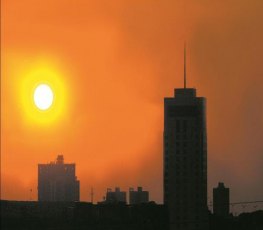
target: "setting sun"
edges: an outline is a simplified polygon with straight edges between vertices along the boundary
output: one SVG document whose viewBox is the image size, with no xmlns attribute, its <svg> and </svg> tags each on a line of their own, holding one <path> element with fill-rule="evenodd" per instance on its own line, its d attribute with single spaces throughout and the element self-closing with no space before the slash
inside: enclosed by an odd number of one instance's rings
<svg viewBox="0 0 263 230">
<path fill-rule="evenodd" d="M 60 122 L 62 118 L 66 116 L 69 102 L 67 98 L 68 98 L 68 93 L 65 80 L 65 73 L 57 66 L 55 62 L 47 61 L 39 59 L 22 69 L 22 70 L 16 73 L 17 76 L 21 76 L 21 80 L 17 84 L 20 94 L 19 98 L 21 105 L 21 111 L 23 116 L 26 123 L 44 125 L 52 124 Z"/>
<path fill-rule="evenodd" d="M 41 110 L 45 110 L 49 109 L 52 104 L 53 100 L 53 93 L 51 89 L 48 85 L 44 84 L 41 84 L 35 89 L 34 94 L 34 101 L 36 106 Z"/>
</svg>

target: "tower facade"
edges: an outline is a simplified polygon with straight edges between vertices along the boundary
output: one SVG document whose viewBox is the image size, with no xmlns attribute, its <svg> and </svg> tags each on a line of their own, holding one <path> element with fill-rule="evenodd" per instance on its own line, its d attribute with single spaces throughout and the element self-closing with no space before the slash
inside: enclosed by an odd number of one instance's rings
<svg viewBox="0 0 263 230">
<path fill-rule="evenodd" d="M 79 201 L 79 190 L 80 184 L 75 174 L 75 164 L 65 164 L 64 161 L 63 155 L 58 155 L 56 162 L 52 162 L 48 164 L 38 164 L 38 200 L 41 201 Z"/>
<path fill-rule="evenodd" d="M 164 164 L 163 169 L 164 200 L 164 204 L 168 207 L 170 218 L 170 222 L 171 230 L 178 229 L 188 230 L 207 229 L 208 225 L 207 192 L 207 143 L 206 120 L 206 98 L 196 96 L 196 89 L 190 88 L 180 88 L 175 90 L 174 97 L 164 99 L 164 122 L 163 145 L 163 160 Z"/>
</svg>

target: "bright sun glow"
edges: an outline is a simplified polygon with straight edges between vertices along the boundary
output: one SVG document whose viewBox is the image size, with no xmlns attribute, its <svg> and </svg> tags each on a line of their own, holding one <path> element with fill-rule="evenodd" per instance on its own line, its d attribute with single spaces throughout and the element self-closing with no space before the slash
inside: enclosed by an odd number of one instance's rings
<svg viewBox="0 0 263 230">
<path fill-rule="evenodd" d="M 44 84 L 39 84 L 41 85 L 38 85 L 34 92 L 34 102 L 37 107 L 41 110 L 47 110 L 52 105 L 53 101 L 53 93 L 51 89 L 48 85 Z"/>
<path fill-rule="evenodd" d="M 67 74 L 63 71 L 60 70 L 64 69 L 58 64 L 54 61 L 51 65 L 51 61 L 46 61 L 41 59 L 40 61 L 32 62 L 28 65 L 23 66 L 23 71 L 20 70 L 17 74 L 21 80 L 17 84 L 19 91 L 20 105 L 22 109 L 23 113 L 24 120 L 29 124 L 37 124 L 45 126 L 50 127 L 49 125 L 55 126 L 54 125 L 55 122 L 62 122 L 65 118 L 68 111 L 68 106 L 70 102 L 68 95 L 68 89 L 65 81 Z"/>
</svg>

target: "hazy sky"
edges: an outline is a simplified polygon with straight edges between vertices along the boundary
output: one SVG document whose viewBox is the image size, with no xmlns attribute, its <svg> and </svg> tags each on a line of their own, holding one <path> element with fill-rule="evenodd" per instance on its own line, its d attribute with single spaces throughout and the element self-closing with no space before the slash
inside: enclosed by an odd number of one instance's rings
<svg viewBox="0 0 263 230">
<path fill-rule="evenodd" d="M 94 1 L 82 0 L 20 0 L 1 0 L 1 19 L 2 32 L 1 49 L 2 65 L 1 72 L 1 193 L 3 199 L 29 200 L 31 187 L 33 199 L 37 199 L 37 164 L 53 161 L 58 154 L 63 154 L 66 162 L 75 162 L 77 166 L 77 175 L 81 182 L 81 200 L 90 200 L 90 187 L 94 188 L 95 200 L 101 200 L 107 187 L 119 186 L 127 191 L 129 187 L 141 186 L 150 191 L 150 198 L 158 202 L 162 202 L 162 144 L 163 120 L 163 97 L 173 96 L 173 89 L 183 87 L 183 45 L 187 41 L 187 66 L 188 86 L 197 88 L 197 95 L 207 97 L 208 151 L 208 192 L 210 201 L 212 189 L 219 181 L 223 181 L 231 190 L 231 201 L 262 200 L 263 188 L 263 63 L 263 0 L 224 0 L 220 1 L 202 0 L 138 0 Z M 42 60 L 57 69 L 67 92 L 66 108 L 58 119 L 43 126 L 28 118 L 28 112 L 22 104 L 20 90 L 23 80 L 32 69 L 37 68 Z"/>
</svg>

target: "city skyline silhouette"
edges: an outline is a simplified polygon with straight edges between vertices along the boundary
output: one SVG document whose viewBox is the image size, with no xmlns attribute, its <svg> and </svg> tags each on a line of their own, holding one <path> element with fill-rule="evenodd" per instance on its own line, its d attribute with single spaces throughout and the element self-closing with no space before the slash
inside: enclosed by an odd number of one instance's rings
<svg viewBox="0 0 263 230">
<path fill-rule="evenodd" d="M 220 182 L 224 182 L 231 192 L 230 203 L 261 201 L 263 192 L 262 177 L 263 173 L 262 164 L 263 108 L 261 99 L 263 87 L 261 61 L 263 47 L 261 41 L 263 37 L 262 28 L 261 0 L 250 3 L 241 0 L 238 4 L 223 2 L 215 4 L 203 2 L 199 4 L 190 1 L 182 6 L 178 1 L 165 1 L 161 3 L 143 3 L 139 6 L 130 1 L 111 4 L 106 1 L 81 1 L 75 5 L 66 0 L 36 4 L 26 0 L 23 4 L 15 1 L 2 1 L 2 27 L 1 122 L 1 200 L 37 200 L 37 164 L 49 162 L 61 153 L 69 162 L 77 163 L 77 178 L 81 181 L 80 194 L 80 201 L 91 201 L 90 190 L 94 187 L 94 202 L 101 201 L 107 188 L 118 186 L 127 191 L 131 187 L 143 186 L 150 194 L 150 200 L 163 204 L 163 157 L 162 153 L 163 111 L 163 97 L 172 97 L 173 88 L 184 87 L 184 42 L 187 42 L 187 87 L 198 89 L 198 94 L 207 98 L 208 174 L 208 207 L 212 200 L 212 189 Z M 60 96 L 64 98 L 62 105 L 50 115 L 42 117 L 24 101 L 23 94 L 33 89 L 24 86 L 30 82 L 33 74 L 45 68 L 43 79 L 52 85 L 56 99 Z M 241 205 L 238 212 L 243 211 Z"/>
</svg>

